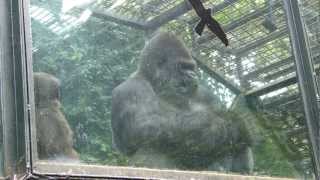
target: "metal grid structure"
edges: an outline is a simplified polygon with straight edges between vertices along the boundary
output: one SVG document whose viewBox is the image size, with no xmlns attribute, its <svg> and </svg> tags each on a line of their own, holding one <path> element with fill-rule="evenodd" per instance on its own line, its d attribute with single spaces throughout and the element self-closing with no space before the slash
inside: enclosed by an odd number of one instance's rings
<svg viewBox="0 0 320 180">
<path fill-rule="evenodd" d="M 196 38 L 190 38 L 185 41 L 191 41 L 193 52 L 197 58 L 212 71 L 219 74 L 232 85 L 237 87 L 240 91 L 250 93 L 266 88 L 275 82 L 281 83 L 287 79 L 295 76 L 292 56 L 282 1 L 266 0 L 205 0 L 205 5 L 214 9 L 214 17 L 221 23 L 229 38 L 230 42 L 230 47 L 225 47 L 211 32 L 205 31 L 201 37 L 193 35 Z M 154 30 L 161 27 L 169 28 L 181 34 L 192 33 L 191 31 L 185 32 L 187 28 L 179 28 L 182 27 L 194 27 L 198 20 L 187 1 L 180 0 L 174 1 L 168 0 L 122 1 L 118 1 L 100 0 L 102 1 L 92 1 L 91 6 L 92 15 L 100 19 L 112 21 L 135 28 L 146 30 Z M 316 5 L 317 1 L 306 1 L 306 6 L 303 10 L 311 41 L 310 43 L 314 52 L 311 54 L 316 65 L 319 59 L 319 6 Z M 65 32 L 71 27 L 81 24 L 81 21 L 70 15 L 66 15 L 64 22 L 59 24 L 55 16 L 43 9 L 31 6 L 31 16 L 40 22 L 46 24 L 50 24 L 49 29 L 58 34 Z M 225 84 L 227 88 L 231 85 Z M 275 26 L 271 30 L 270 26 Z"/>
<path fill-rule="evenodd" d="M 230 40 L 230 46 L 226 48 L 211 32 L 205 31 L 201 37 L 194 35 L 193 45 L 193 52 L 199 61 L 208 67 L 212 71 L 222 76 L 229 84 L 225 84 L 227 87 L 232 86 L 237 88 L 241 91 L 246 91 L 251 92 L 262 88 L 275 81 L 283 82 L 281 80 L 294 76 L 293 59 L 291 58 L 291 53 L 284 12 L 281 1 L 247 0 L 209 0 L 204 2 L 206 7 L 212 7 L 215 12 L 214 17 L 222 24 L 223 28 L 227 33 Z M 113 5 L 103 11 L 101 9 L 105 8 L 109 1 L 104 1 L 99 4 L 94 5 L 98 11 L 93 10 L 93 15 L 97 17 L 112 20 L 111 15 L 116 22 L 145 30 L 150 29 L 155 29 L 161 27 L 167 27 L 182 34 L 186 34 L 186 32 L 181 32 L 182 27 L 194 27 L 198 19 L 195 15 L 190 6 L 186 1 L 173 1 L 163 0 L 161 1 L 124 1 Z M 267 25 L 276 27 L 273 29 L 269 29 Z"/>
</svg>

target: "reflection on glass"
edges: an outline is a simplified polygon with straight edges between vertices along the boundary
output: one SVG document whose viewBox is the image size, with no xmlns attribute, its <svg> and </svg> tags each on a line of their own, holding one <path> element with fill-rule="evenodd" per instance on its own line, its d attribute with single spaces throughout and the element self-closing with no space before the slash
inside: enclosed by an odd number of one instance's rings
<svg viewBox="0 0 320 180">
<path fill-rule="evenodd" d="M 183 17 L 170 20 L 164 24 L 152 20 L 183 2 L 154 0 L 146 1 L 76 1 L 60 0 L 44 1 L 32 0 L 30 10 L 32 21 L 33 45 L 33 63 L 35 78 L 36 114 L 39 158 L 67 162 L 77 162 L 108 165 L 131 166 L 167 169 L 199 170 L 218 171 L 230 173 L 293 177 L 312 177 L 312 167 L 304 118 L 297 85 L 293 84 L 288 85 L 286 80 L 295 77 L 293 62 L 282 4 L 259 1 L 237 1 L 216 12 L 215 18 L 228 28 L 237 20 L 262 9 L 268 9 L 267 15 L 250 20 L 252 25 L 245 24 L 250 21 L 241 21 L 238 27 L 229 29 L 230 46 L 226 47 L 209 32 L 204 32 L 200 38 L 185 24 L 197 22 L 192 11 L 186 11 Z M 140 22 L 153 22 L 154 26 L 161 26 L 161 32 L 149 34 L 141 29 L 150 27 Z M 272 23 L 272 31 L 266 27 L 266 23 Z M 224 1 L 209 1 L 215 5 Z"/>
</svg>

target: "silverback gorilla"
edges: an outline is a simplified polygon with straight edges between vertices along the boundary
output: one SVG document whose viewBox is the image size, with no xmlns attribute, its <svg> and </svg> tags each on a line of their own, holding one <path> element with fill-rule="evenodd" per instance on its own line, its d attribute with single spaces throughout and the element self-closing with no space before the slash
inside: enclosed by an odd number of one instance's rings
<svg viewBox="0 0 320 180">
<path fill-rule="evenodd" d="M 39 159 L 64 160 L 78 160 L 78 154 L 73 148 L 73 133 L 68 123 L 60 109 L 59 92 L 60 84 L 58 79 L 51 75 L 43 72 L 34 73 L 34 87 L 35 97 L 36 127 L 37 131 L 36 132 L 38 153 Z"/>
<path fill-rule="evenodd" d="M 160 168 L 173 168 L 199 170 L 210 170 L 249 173 L 253 168 L 250 136 L 244 122 L 231 113 L 219 109 L 218 103 L 208 90 L 199 84 L 197 78 L 197 65 L 184 45 L 176 36 L 170 33 L 160 32 L 151 39 L 142 51 L 139 65 L 137 71 L 131 75 L 128 79 L 113 90 L 112 103 L 112 120 L 113 140 L 116 147 L 119 151 L 129 156 L 132 165 Z"/>
</svg>

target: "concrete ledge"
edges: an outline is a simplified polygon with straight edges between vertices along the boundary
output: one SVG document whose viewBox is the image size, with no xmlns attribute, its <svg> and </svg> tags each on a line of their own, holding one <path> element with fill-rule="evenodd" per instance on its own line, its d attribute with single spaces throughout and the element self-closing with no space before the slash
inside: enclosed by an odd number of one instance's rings
<svg viewBox="0 0 320 180">
<path fill-rule="evenodd" d="M 134 177 L 134 179 L 158 179 L 197 180 L 293 180 L 289 178 L 261 177 L 263 176 L 248 176 L 232 174 L 225 174 L 212 172 L 202 171 L 190 171 L 168 170 L 162 170 L 143 168 L 126 167 L 112 166 L 88 165 L 80 164 L 70 164 L 53 162 L 43 161 L 39 161 L 34 164 L 34 168 L 33 170 L 35 174 L 39 174 L 55 176 L 82 176 L 94 178 L 111 177 L 120 177 L 124 179 Z"/>
</svg>

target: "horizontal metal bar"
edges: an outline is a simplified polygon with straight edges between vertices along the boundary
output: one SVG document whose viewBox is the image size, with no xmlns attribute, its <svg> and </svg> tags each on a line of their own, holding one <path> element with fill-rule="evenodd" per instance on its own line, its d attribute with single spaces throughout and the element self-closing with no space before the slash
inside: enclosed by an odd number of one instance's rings
<svg viewBox="0 0 320 180">
<path fill-rule="evenodd" d="M 295 72 L 295 66 L 290 66 L 288 67 L 287 67 L 279 71 L 275 72 L 272 74 L 267 75 L 263 77 L 263 80 L 268 81 L 274 80 L 282 76 L 285 76 L 290 73 Z"/>
<path fill-rule="evenodd" d="M 285 28 L 278 31 L 273 32 L 267 36 L 257 40 L 253 42 L 242 48 L 236 49 L 232 52 L 234 52 L 234 54 L 238 54 L 238 56 L 242 56 L 250 51 L 250 50 L 255 49 L 273 40 L 281 37 L 287 34 L 288 34 L 288 32 L 287 28 Z"/>
<path fill-rule="evenodd" d="M 115 15 L 111 13 L 105 12 L 103 10 L 95 9 L 96 10 L 92 10 L 92 16 L 98 18 L 108 21 L 114 22 L 118 24 L 124 25 L 138 29 L 146 30 L 147 28 L 144 22 L 140 22 L 136 20 L 131 20 L 127 18 L 122 17 L 118 15 Z"/>
<path fill-rule="evenodd" d="M 293 58 L 292 56 L 284 59 L 271 64 L 263 68 L 261 68 L 257 70 L 247 73 L 249 74 L 244 75 L 245 79 L 251 79 L 256 78 L 260 75 L 268 72 L 285 65 L 292 63 L 292 64 L 294 63 Z"/>
<path fill-rule="evenodd" d="M 273 101 L 267 103 L 262 106 L 265 108 L 273 108 L 277 107 L 277 106 L 285 103 L 286 102 L 298 100 L 300 97 L 300 95 L 297 91 L 297 93 L 290 96 L 284 97 L 280 99 L 277 99 Z"/>
<path fill-rule="evenodd" d="M 277 62 L 271 64 L 263 68 L 259 69 L 255 71 L 253 71 L 243 76 L 247 79 L 257 79 L 259 75 L 266 73 L 282 66 L 286 65 L 291 64 L 290 67 L 291 69 L 295 67 L 294 64 L 294 57 L 290 56 L 290 57 L 284 59 Z M 314 55 L 312 58 L 315 64 L 320 63 L 320 53 L 316 53 L 318 54 L 314 54 Z M 315 46 L 311 48 L 313 49 L 317 49 L 320 48 L 319 46 Z M 319 70 L 319 68 L 317 65 L 316 70 Z M 272 74 L 271 75 L 272 77 Z"/>
<path fill-rule="evenodd" d="M 226 79 L 222 74 L 222 73 L 215 71 L 210 68 L 205 64 L 202 62 L 197 58 L 193 56 L 193 57 L 196 61 L 199 67 L 207 73 L 213 78 L 217 81 L 225 86 L 225 87 L 229 89 L 234 93 L 238 95 L 239 94 L 241 94 L 242 90 L 236 85 L 229 80 Z"/>
<path fill-rule="evenodd" d="M 176 6 L 170 9 L 158 16 L 152 19 L 146 23 L 148 27 L 152 29 L 156 29 L 165 24 L 188 12 L 188 11 L 192 9 L 192 7 L 187 0 L 185 0 Z M 234 3 L 238 1 L 239 0 L 226 0 L 222 2 L 222 3 L 212 7 L 212 8 L 215 12 L 221 10 Z"/>
<path fill-rule="evenodd" d="M 152 29 L 156 29 L 161 26 L 165 24 L 182 15 L 192 9 L 192 6 L 186 1 L 184 1 L 182 2 L 176 6 L 170 9 L 165 12 L 164 12 L 160 15 L 150 20 L 146 23 L 149 28 Z"/>
<path fill-rule="evenodd" d="M 247 97 L 248 96 L 260 96 L 271 92 L 277 90 L 291 85 L 296 83 L 297 82 L 297 78 L 296 75 L 292 75 L 284 79 L 276 81 L 265 86 L 251 90 L 250 90 L 245 93 Z"/>
</svg>

